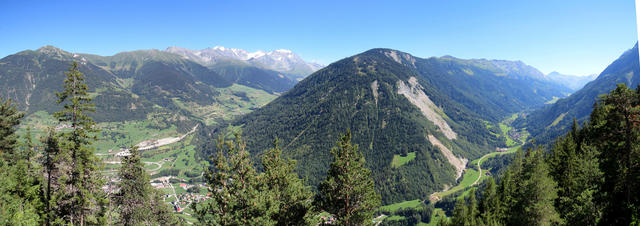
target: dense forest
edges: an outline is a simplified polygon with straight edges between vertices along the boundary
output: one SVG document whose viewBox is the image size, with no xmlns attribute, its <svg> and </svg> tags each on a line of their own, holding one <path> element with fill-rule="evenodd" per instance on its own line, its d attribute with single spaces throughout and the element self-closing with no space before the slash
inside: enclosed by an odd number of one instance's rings
<svg viewBox="0 0 640 226">
<path fill-rule="evenodd" d="M 549 151 L 539 147 L 519 152 L 507 169 L 498 179 L 497 183 L 490 179 L 478 192 L 472 192 L 470 196 L 458 202 L 453 212 L 454 217 L 449 221 L 442 224 L 461 225 L 634 225 L 640 224 L 640 155 L 640 89 L 633 90 L 628 88 L 623 84 L 619 84 L 617 88 L 606 95 L 602 96 L 594 107 L 589 120 L 582 127 L 574 120 L 571 131 L 557 139 Z"/>
</svg>

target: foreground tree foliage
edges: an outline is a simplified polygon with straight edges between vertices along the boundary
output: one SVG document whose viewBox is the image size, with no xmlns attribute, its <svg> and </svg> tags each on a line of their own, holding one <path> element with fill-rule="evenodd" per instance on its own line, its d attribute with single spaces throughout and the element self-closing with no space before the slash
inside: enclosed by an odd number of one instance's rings
<svg viewBox="0 0 640 226">
<path fill-rule="evenodd" d="M 144 164 L 141 161 L 140 154 L 136 145 L 129 150 L 130 155 L 123 158 L 122 162 L 122 166 L 119 172 L 120 181 L 119 186 L 119 191 L 114 198 L 114 203 L 118 209 L 119 217 L 117 224 L 128 225 L 175 225 L 179 224 L 178 220 L 169 207 L 162 199 L 161 195 L 149 184 L 149 177 L 144 168 Z"/>
<path fill-rule="evenodd" d="M 596 205 L 598 190 L 602 183 L 602 173 L 599 168 L 598 157 L 598 152 L 595 147 L 584 142 L 586 130 L 579 131 L 577 122 L 574 120 L 572 130 L 563 137 L 558 139 L 547 158 L 552 176 L 558 184 L 558 197 L 555 201 L 555 206 L 558 212 L 568 225 L 595 225 L 601 214 L 601 207 Z"/>
<path fill-rule="evenodd" d="M 331 149 L 334 159 L 330 166 L 327 177 L 320 185 L 318 189 L 319 193 L 316 198 L 316 203 L 319 208 L 332 214 L 335 218 L 335 224 L 340 225 L 372 225 L 373 213 L 380 204 L 380 196 L 374 191 L 374 183 L 371 177 L 371 171 L 365 167 L 365 160 L 362 154 L 357 150 L 359 146 L 351 144 L 351 133 L 349 130 L 346 134 L 342 135 L 337 144 L 339 146 Z"/>
<path fill-rule="evenodd" d="M 491 179 L 485 188 L 482 199 L 478 202 L 475 196 L 475 191 L 471 192 L 469 198 L 459 201 L 454 210 L 454 215 L 450 225 L 551 225 L 563 223 L 554 207 L 554 201 L 557 197 L 557 189 L 555 181 L 550 177 L 548 167 L 543 157 L 543 152 L 542 148 L 537 148 L 518 153 L 508 170 L 502 176 L 499 185 L 495 186 Z"/>
<path fill-rule="evenodd" d="M 15 128 L 19 123 L 24 114 L 18 111 L 9 99 L 4 101 L 0 99 L 0 170 L 0 198 L 0 224 L 5 225 L 37 225 L 41 220 L 40 214 L 42 210 L 43 204 L 40 198 L 40 180 L 38 168 L 31 160 L 32 156 L 31 152 L 32 144 L 24 145 L 22 149 L 18 145 L 17 136 L 15 133 Z"/>
<path fill-rule="evenodd" d="M 313 225 L 315 215 L 312 209 L 312 194 L 309 187 L 305 186 L 302 181 L 293 171 L 295 167 L 295 161 L 281 159 L 281 151 L 277 145 L 277 139 L 274 143 L 274 148 L 270 149 L 263 157 L 263 163 L 264 172 L 259 174 L 254 169 L 249 157 L 249 153 L 245 149 L 246 145 L 239 134 L 235 134 L 235 141 L 225 140 L 221 137 L 217 141 L 218 155 L 211 157 L 214 169 L 206 171 L 207 182 L 211 193 L 211 199 L 198 205 L 194 208 L 198 214 L 198 218 L 201 223 L 209 225 Z"/>
<path fill-rule="evenodd" d="M 84 76 L 78 69 L 78 64 L 74 61 L 66 75 L 63 92 L 57 94 L 59 104 L 64 104 L 62 111 L 54 113 L 59 122 L 70 126 L 70 130 L 63 130 L 59 136 L 60 150 L 59 154 L 60 165 L 65 173 L 58 179 L 60 187 L 54 199 L 62 215 L 58 216 L 62 221 L 80 225 L 87 223 L 94 224 L 104 223 L 104 214 L 106 210 L 107 197 L 101 188 L 104 183 L 98 172 L 100 161 L 93 153 L 92 143 L 98 139 L 92 134 L 97 131 L 95 123 L 86 113 L 95 111 L 92 101 L 88 94 L 88 87 L 84 82 Z"/>
<path fill-rule="evenodd" d="M 108 198 L 102 189 L 103 181 L 99 171 L 99 159 L 93 154 L 92 143 L 95 139 L 95 122 L 85 113 L 92 111 L 91 99 L 87 92 L 88 88 L 83 81 L 83 76 L 78 70 L 78 64 L 74 63 L 66 74 L 64 91 L 58 94 L 59 103 L 64 103 L 64 109 L 55 115 L 63 125 L 69 126 L 58 130 L 50 128 L 40 141 L 41 145 L 36 145 L 32 140 L 31 130 L 27 129 L 23 142 L 19 142 L 15 133 L 20 121 L 24 114 L 18 111 L 12 102 L 0 100 L 0 179 L 0 225 L 103 225 L 108 223 L 105 218 L 107 208 Z M 144 207 L 139 206 L 133 201 L 126 204 L 144 211 L 149 211 L 150 214 L 138 214 L 130 209 L 120 208 L 119 216 L 131 214 L 120 223 L 129 224 L 176 225 L 175 216 L 166 206 L 158 192 L 151 188 L 139 158 L 137 151 L 134 156 L 125 160 L 121 176 L 127 178 L 121 186 L 122 204 L 126 200 L 135 200 L 143 202 Z"/>
<path fill-rule="evenodd" d="M 604 180 L 600 187 L 598 201 L 603 209 L 601 223 L 607 225 L 619 225 L 640 224 L 640 197 L 638 193 L 640 186 L 640 89 L 632 90 L 628 88 L 622 83 L 608 95 L 603 96 L 591 115 L 591 121 L 586 127 L 586 143 L 595 147 L 598 151 L 599 167 L 603 174 Z"/>
<path fill-rule="evenodd" d="M 257 173 L 253 167 L 249 158 L 249 154 L 245 149 L 246 145 L 239 134 L 235 134 L 235 141 L 224 140 L 221 136 L 217 141 L 217 147 L 218 151 L 217 155 L 211 157 L 214 169 L 205 171 L 205 173 L 211 194 L 211 199 L 199 205 L 194 208 L 198 215 L 198 219 L 201 223 L 209 225 L 274 225 L 275 223 L 267 214 L 269 209 L 266 191 L 261 191 Z"/>
<path fill-rule="evenodd" d="M 317 223 L 315 217 L 316 213 L 313 209 L 313 194 L 310 187 L 304 185 L 304 181 L 299 178 L 295 172 L 296 160 L 284 159 L 281 156 L 282 152 L 278 145 L 278 141 L 276 138 L 273 143 L 273 148 L 268 150 L 262 158 L 262 163 L 264 171 L 260 176 L 260 181 L 262 188 L 269 192 L 269 200 L 272 202 L 270 214 L 272 220 L 278 225 L 313 225 Z"/>
<path fill-rule="evenodd" d="M 565 136 L 558 138 L 549 153 L 543 153 L 540 148 L 518 154 L 513 162 L 500 178 L 500 182 L 497 188 L 491 180 L 482 192 L 479 213 L 474 215 L 462 210 L 476 208 L 468 201 L 461 202 L 451 223 L 455 225 L 481 224 L 486 225 L 549 225 L 553 224 L 574 225 L 640 225 L 640 166 L 640 89 L 632 90 L 620 83 L 610 94 L 602 96 L 594 108 L 589 121 L 581 130 L 575 120 L 571 130 Z"/>
</svg>

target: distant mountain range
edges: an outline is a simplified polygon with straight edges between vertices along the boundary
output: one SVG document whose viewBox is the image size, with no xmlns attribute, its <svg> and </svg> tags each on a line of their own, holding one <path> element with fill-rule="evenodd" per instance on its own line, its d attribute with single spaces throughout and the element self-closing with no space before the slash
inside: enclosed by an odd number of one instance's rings
<svg viewBox="0 0 640 226">
<path fill-rule="evenodd" d="M 225 132 L 225 128 L 241 128 L 247 139 L 248 148 L 256 157 L 269 147 L 273 138 L 279 137 L 285 155 L 298 160 L 299 174 L 308 179 L 310 184 L 315 185 L 322 179 L 330 161 L 329 149 L 333 146 L 340 133 L 349 129 L 353 132 L 354 143 L 358 144 L 366 159 L 384 203 L 425 198 L 434 192 L 455 184 L 468 159 L 473 159 L 504 146 L 505 138 L 495 134 L 501 133 L 497 122 L 516 112 L 545 105 L 544 103 L 569 91 L 564 87 L 544 79 L 544 75 L 534 68 L 521 62 L 481 60 L 465 60 L 447 56 L 423 59 L 396 50 L 386 49 L 374 49 L 337 61 L 310 75 L 290 90 L 263 107 L 231 122 L 231 127 L 224 125 L 210 131 L 201 131 L 204 141 Z M 214 148 L 205 144 L 200 148 L 203 156 L 208 156 Z M 402 165 L 394 164 L 395 159 L 416 156 Z"/>
<path fill-rule="evenodd" d="M 537 143 L 551 143 L 557 136 L 565 133 L 571 127 L 574 117 L 580 124 L 588 119 L 594 104 L 600 95 L 609 93 L 611 90 L 615 89 L 617 84 L 623 83 L 630 87 L 635 89 L 640 83 L 640 68 L 638 58 L 638 45 L 636 44 L 633 48 L 625 52 L 616 60 L 612 63 L 594 80 L 588 83 L 581 89 L 577 91 L 570 96 L 559 100 L 556 103 L 534 111 L 527 115 L 526 119 L 518 120 L 517 125 L 522 128 L 526 127 L 534 137 Z"/>
<path fill-rule="evenodd" d="M 267 69 L 291 75 L 295 78 L 301 78 L 314 72 L 323 67 L 322 65 L 305 61 L 299 56 L 291 51 L 283 49 L 267 52 L 262 51 L 248 52 L 242 49 L 228 48 L 218 46 L 199 50 L 193 50 L 177 47 L 168 47 L 165 51 L 181 55 L 189 59 L 207 66 L 213 66 L 222 63 L 228 63 L 228 61 L 242 62 L 255 67 Z"/>
<path fill-rule="evenodd" d="M 567 75 L 563 74 L 554 71 L 546 75 L 546 76 L 549 80 L 565 86 L 569 88 L 573 91 L 576 91 L 582 88 L 586 84 L 591 81 L 592 81 L 597 78 L 597 74 L 585 75 L 587 76 Z"/>
<path fill-rule="evenodd" d="M 214 120 L 230 117 L 220 117 L 221 113 L 243 106 L 260 106 L 257 102 L 248 98 L 247 93 L 240 88 L 231 85 L 238 83 L 234 78 L 224 76 L 214 70 L 175 54 L 156 50 L 144 50 L 119 53 L 113 56 L 104 56 L 70 53 L 52 46 L 46 46 L 34 51 L 27 50 L 0 59 L 0 97 L 12 99 L 20 109 L 31 113 L 39 111 L 54 112 L 61 108 L 56 102 L 55 93 L 61 91 L 65 72 L 73 61 L 79 62 L 79 69 L 85 76 L 98 111 L 92 115 L 98 122 L 138 120 L 146 119 L 152 115 L 165 114 L 174 115 L 192 121 L 197 120 L 210 123 Z M 290 79 L 281 79 L 287 82 L 284 87 L 277 88 L 281 93 L 294 84 Z M 272 87 L 266 87 L 264 95 L 271 95 L 266 92 L 273 92 Z M 262 84 L 257 80 L 251 82 L 260 88 Z"/>
</svg>

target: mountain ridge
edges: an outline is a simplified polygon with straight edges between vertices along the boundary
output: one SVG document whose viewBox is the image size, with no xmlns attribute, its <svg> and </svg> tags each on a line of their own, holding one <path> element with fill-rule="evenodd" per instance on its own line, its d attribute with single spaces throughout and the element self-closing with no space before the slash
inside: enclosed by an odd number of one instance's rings
<svg viewBox="0 0 640 226">
<path fill-rule="evenodd" d="M 568 130 L 572 124 L 574 117 L 579 124 L 587 120 L 591 112 L 593 105 L 597 100 L 599 95 L 608 93 L 615 88 L 618 83 L 623 83 L 630 87 L 634 87 L 640 84 L 640 64 L 638 61 L 638 44 L 636 43 L 633 48 L 627 50 L 622 54 L 601 72 L 596 79 L 588 83 L 581 89 L 577 91 L 570 96 L 559 100 L 553 104 L 534 111 L 528 114 L 526 118 L 517 120 L 515 126 L 522 128 L 527 127 L 536 141 L 542 144 L 550 144 L 557 136 L 562 134 Z"/>
<path fill-rule="evenodd" d="M 232 121 L 229 126 L 218 127 L 202 137 L 213 136 L 226 132 L 226 128 L 241 128 L 247 138 L 247 148 L 257 157 L 270 146 L 272 138 L 279 137 L 284 155 L 299 161 L 299 174 L 309 179 L 310 185 L 316 185 L 321 179 L 329 161 L 328 151 L 339 134 L 349 129 L 353 132 L 353 143 L 358 144 L 366 159 L 384 203 L 389 203 L 427 197 L 434 192 L 455 184 L 464 166 L 463 159 L 475 159 L 504 145 L 506 138 L 493 135 L 500 133 L 497 123 L 508 115 L 545 102 L 562 93 L 557 87 L 545 81 L 538 81 L 526 75 L 510 75 L 508 71 L 494 66 L 488 67 L 473 61 L 454 58 L 419 58 L 407 53 L 390 49 L 376 48 L 335 62 L 305 78 L 290 90 L 263 107 Z M 396 156 L 401 156 L 414 152 L 415 159 L 400 167 L 392 167 L 391 160 Z M 213 147 L 201 146 L 201 156 L 208 156 Z M 453 158 L 446 158 L 439 144 L 451 152 Z M 535 89 L 523 89 L 531 84 L 543 84 Z M 529 100 L 530 96 L 543 96 Z"/>
<path fill-rule="evenodd" d="M 299 56 L 290 50 L 282 49 L 267 52 L 260 50 L 253 52 L 249 52 L 243 49 L 229 48 L 218 46 L 211 48 L 207 48 L 200 50 L 194 50 L 173 46 L 164 50 L 164 51 L 178 54 L 207 66 L 212 66 L 220 61 L 229 60 L 236 60 L 253 66 L 276 71 L 289 74 L 294 74 L 303 77 L 314 72 L 323 67 L 322 65 L 305 61 Z"/>
<path fill-rule="evenodd" d="M 589 82 L 592 81 L 597 78 L 598 74 L 584 75 L 586 76 L 573 75 L 563 74 L 556 71 L 554 71 L 546 75 L 547 78 L 558 83 L 562 84 L 571 89 L 575 92 L 576 91 L 580 89 Z"/>
</svg>

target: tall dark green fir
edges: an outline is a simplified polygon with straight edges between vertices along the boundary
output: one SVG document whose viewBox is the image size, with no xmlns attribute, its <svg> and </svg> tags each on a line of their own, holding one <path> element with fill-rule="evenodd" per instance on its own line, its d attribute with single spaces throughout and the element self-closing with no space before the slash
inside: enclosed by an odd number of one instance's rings
<svg viewBox="0 0 640 226">
<path fill-rule="evenodd" d="M 79 64 L 74 61 L 66 74 L 64 82 L 64 91 L 55 94 L 60 98 L 56 101 L 63 106 L 63 110 L 53 113 L 61 124 L 70 127 L 61 133 L 60 145 L 62 151 L 67 152 L 71 174 L 60 178 L 63 192 L 57 205 L 61 205 L 61 210 L 66 210 L 63 219 L 72 224 L 99 223 L 103 222 L 104 205 L 106 198 L 101 188 L 103 181 L 98 171 L 100 162 L 93 152 L 92 143 L 97 140 L 93 133 L 97 131 L 95 122 L 86 113 L 95 111 L 95 106 L 91 103 L 92 99 L 88 93 L 89 88 L 84 81 L 84 75 L 78 70 Z"/>
<path fill-rule="evenodd" d="M 201 224 L 210 225 L 275 225 L 275 222 L 269 216 L 268 212 L 269 197 L 266 191 L 260 190 L 260 183 L 258 180 L 258 175 L 253 166 L 249 157 L 249 153 L 245 150 L 246 145 L 239 133 L 236 133 L 234 141 L 226 140 L 219 136 L 216 147 L 218 151 L 216 156 L 211 156 L 212 164 L 212 169 L 208 169 L 205 174 L 211 195 L 211 199 L 199 204 L 194 207 L 197 217 Z"/>
<path fill-rule="evenodd" d="M 365 160 L 362 154 L 357 150 L 359 146 L 351 144 L 351 132 L 347 131 L 337 142 L 338 147 L 332 148 L 333 161 L 330 166 L 326 179 L 322 182 L 318 188 L 319 192 L 316 198 L 317 205 L 320 209 L 328 212 L 334 216 L 338 225 L 371 225 L 374 211 L 380 204 L 380 196 L 374 189 L 374 183 L 371 177 L 371 171 L 365 167 Z"/>
<path fill-rule="evenodd" d="M 262 158 L 262 163 L 264 171 L 260 176 L 260 182 L 263 188 L 269 193 L 270 201 L 273 202 L 270 209 L 270 213 L 271 218 L 278 225 L 313 225 L 315 215 L 312 204 L 313 196 L 310 187 L 304 185 L 304 183 L 295 172 L 296 160 L 285 159 L 281 157 L 282 152 L 278 145 L 278 140 L 275 138 L 272 148 L 267 151 Z"/>
<path fill-rule="evenodd" d="M 157 191 L 149 184 L 149 177 L 144 168 L 137 146 L 133 146 L 129 151 L 129 155 L 123 157 L 122 164 L 119 174 L 120 180 L 119 186 L 120 190 L 115 196 L 114 201 L 120 217 L 118 224 L 129 225 L 174 225 L 178 224 L 177 219 L 171 212 L 166 210 L 169 208 L 163 200 L 156 195 Z"/>
</svg>

